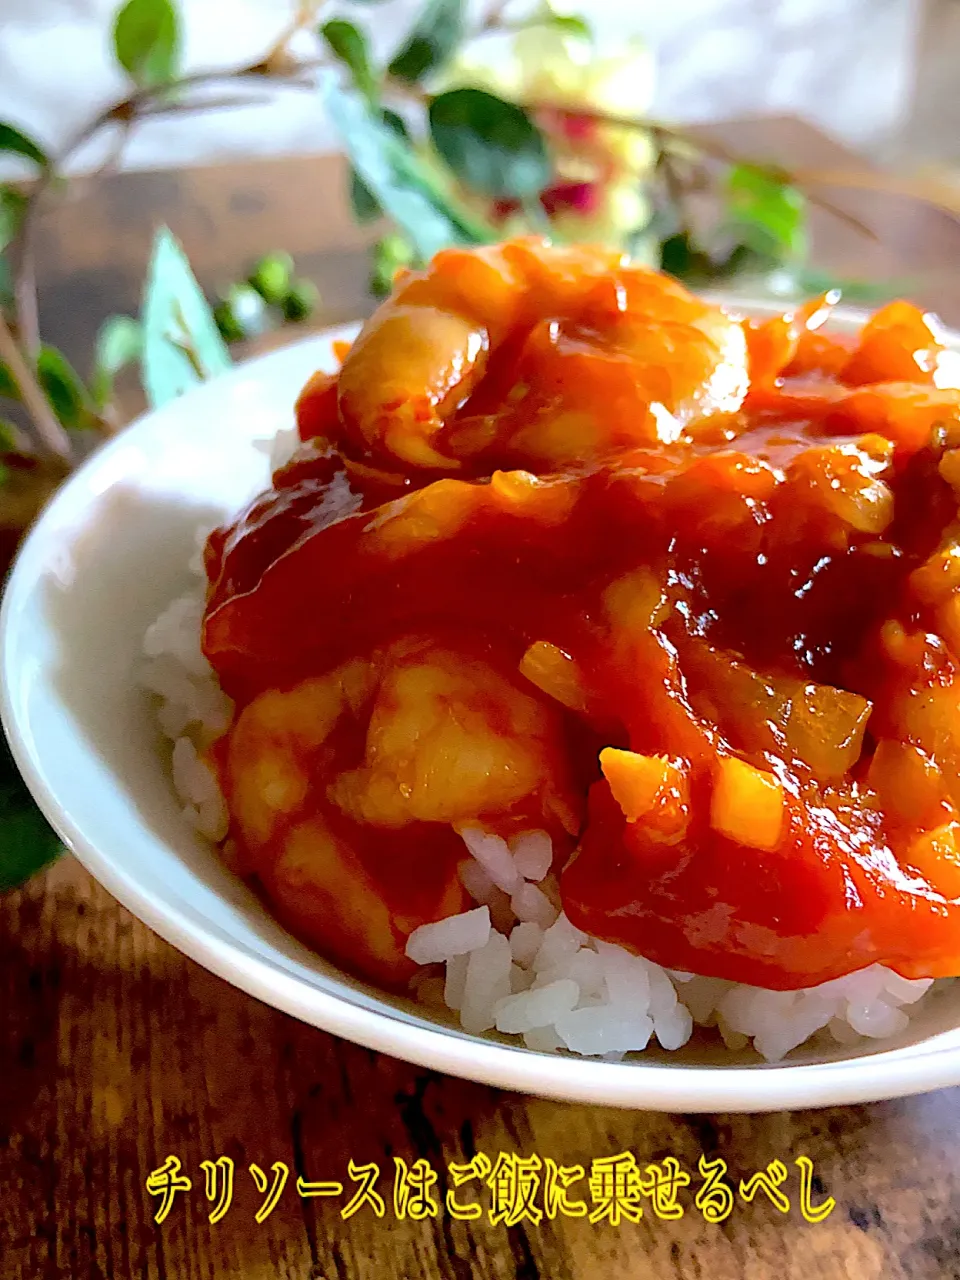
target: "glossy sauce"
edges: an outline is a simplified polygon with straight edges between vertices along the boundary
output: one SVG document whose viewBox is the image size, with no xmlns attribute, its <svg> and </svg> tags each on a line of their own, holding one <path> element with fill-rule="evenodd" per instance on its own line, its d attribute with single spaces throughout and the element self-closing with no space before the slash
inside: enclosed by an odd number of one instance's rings
<svg viewBox="0 0 960 1280">
<path fill-rule="evenodd" d="M 855 340 L 820 332 L 834 299 L 819 299 L 789 317 L 742 325 L 660 277 L 593 250 L 552 250 L 529 240 L 485 251 L 450 251 L 404 282 L 360 335 L 338 376 L 316 375 L 298 409 L 303 448 L 266 494 L 208 543 L 204 649 L 239 712 L 217 752 L 242 860 L 290 926 L 342 962 L 385 983 L 404 980 L 403 944 L 412 927 L 469 906 L 456 875 L 463 846 L 452 827 L 473 821 L 506 834 L 545 826 L 555 838 L 561 904 L 575 924 L 668 966 L 776 988 L 805 987 L 879 961 L 910 977 L 960 973 L 960 524 L 960 396 L 951 359 L 930 320 L 904 302 L 882 310 Z"/>
</svg>

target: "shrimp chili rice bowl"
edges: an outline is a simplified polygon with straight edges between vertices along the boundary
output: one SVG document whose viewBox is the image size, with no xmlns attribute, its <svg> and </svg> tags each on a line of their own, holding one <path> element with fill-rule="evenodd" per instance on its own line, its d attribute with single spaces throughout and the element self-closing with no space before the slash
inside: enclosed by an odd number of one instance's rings
<svg viewBox="0 0 960 1280">
<path fill-rule="evenodd" d="M 618 1058 L 655 1042 L 677 1050 L 696 1032 L 777 1060 L 814 1035 L 842 1045 L 897 1036 L 936 980 L 960 975 L 960 372 L 934 318 L 903 301 L 882 308 L 853 337 L 830 333 L 831 293 L 771 320 L 742 319 L 614 253 L 524 239 L 489 248 L 444 250 L 424 270 L 404 274 L 331 373 L 314 374 L 298 399 L 295 440 L 277 440 L 272 486 L 203 543 L 196 591 L 173 602 L 147 633 L 144 683 L 155 692 L 185 813 L 292 933 L 363 980 L 449 1010 L 467 1032 L 519 1036 L 528 1047 Z"/>
</svg>

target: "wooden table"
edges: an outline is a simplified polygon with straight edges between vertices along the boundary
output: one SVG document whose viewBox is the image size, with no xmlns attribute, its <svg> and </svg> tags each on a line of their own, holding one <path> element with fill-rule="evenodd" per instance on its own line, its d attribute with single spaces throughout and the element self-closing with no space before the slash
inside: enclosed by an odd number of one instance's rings
<svg viewBox="0 0 960 1280">
<path fill-rule="evenodd" d="M 876 1105 L 754 1117 L 654 1115 L 552 1103 L 449 1079 L 347 1044 L 257 1003 L 180 955 L 122 909 L 67 857 L 22 890 L 0 898 L 0 1275 L 5 1280 L 132 1278 L 147 1280 L 388 1280 L 393 1277 L 643 1280 L 647 1277 L 807 1280 L 813 1275 L 871 1280 L 943 1280 L 960 1274 L 960 1090 Z M 287 246 L 322 287 L 327 319 L 351 318 L 366 309 L 364 241 L 343 212 L 341 163 L 313 160 L 97 180 L 47 220 L 42 244 L 46 332 L 83 363 L 94 325 L 108 312 L 133 307 L 153 224 L 164 219 L 181 235 L 206 284 L 233 277 L 251 257 L 271 247 Z M 659 1218 L 649 1202 L 642 1220 L 615 1225 L 563 1215 L 508 1226 L 441 1213 L 416 1220 L 393 1211 L 394 1160 L 430 1162 L 442 1193 L 451 1185 L 446 1166 L 467 1163 L 479 1152 L 578 1164 L 631 1151 L 641 1165 L 673 1156 L 695 1176 L 680 1219 Z M 859 202 L 884 239 L 867 246 L 829 217 L 818 221 L 818 257 L 848 274 L 870 270 L 916 277 L 918 295 L 960 321 L 960 229 L 932 212 L 874 197 Z M 714 1225 L 693 1204 L 700 1155 L 725 1160 L 732 1185 L 780 1159 L 789 1171 L 790 1210 L 783 1214 L 762 1191 Z M 836 145 L 793 121 L 734 128 L 730 139 L 800 164 L 836 161 Z M 350 1161 L 379 1165 L 384 1217 L 366 1205 L 346 1219 Z M 212 1225 L 201 1161 L 233 1160 L 236 1179 L 232 1206 Z M 162 1226 L 153 1221 L 162 1198 L 147 1194 L 146 1179 L 176 1156 L 193 1189 L 177 1196 Z M 834 1210 L 821 1223 L 806 1222 L 799 1207 L 797 1157 L 813 1160 L 813 1204 L 833 1196 Z M 252 1164 L 272 1182 L 274 1162 L 290 1173 L 278 1203 L 263 1220 Z M 296 1178 L 343 1182 L 343 1198 L 298 1196 Z M 468 1184 L 457 1195 L 477 1199 Z"/>
</svg>

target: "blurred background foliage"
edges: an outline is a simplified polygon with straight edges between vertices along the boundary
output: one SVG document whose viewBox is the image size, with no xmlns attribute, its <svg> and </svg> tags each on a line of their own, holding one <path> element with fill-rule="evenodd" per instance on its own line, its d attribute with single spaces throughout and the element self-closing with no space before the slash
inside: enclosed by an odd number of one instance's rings
<svg viewBox="0 0 960 1280">
<path fill-rule="evenodd" d="M 628 39 L 616 53 L 597 49 L 588 17 L 534 0 L 520 19 L 496 2 L 477 20 L 462 0 L 427 0 L 400 44 L 385 60 L 374 55 L 368 33 L 376 18 L 377 0 L 353 0 L 325 21 L 322 4 L 303 3 L 279 41 L 253 62 L 218 72 L 182 73 L 183 22 L 175 0 L 128 0 L 115 12 L 113 53 L 129 84 L 125 97 L 90 115 L 55 156 L 11 123 L 0 122 L 0 150 L 30 165 L 34 180 L 0 185 L 0 423 L 3 475 L 45 473 L 38 490 L 49 491 L 50 473 L 67 469 L 119 425 L 113 403 L 114 379 L 127 364 L 137 364 L 150 404 L 157 404 L 226 365 L 230 344 L 309 317 L 318 299 L 283 250 L 269 252 L 215 298 L 204 299 L 169 232 L 160 230 L 144 287 L 142 316 L 110 317 L 97 337 L 93 367 L 79 372 L 39 334 L 32 254 L 39 208 L 61 191 L 71 159 L 97 134 L 113 131 L 119 149 L 139 123 L 162 116 L 190 116 L 237 102 L 271 84 L 321 93 L 352 163 L 351 204 L 358 223 L 386 220 L 372 255 L 370 283 L 375 295 L 387 292 L 397 268 L 420 263 L 445 244 L 478 244 L 526 232 L 613 245 L 700 287 L 735 277 L 793 294 L 821 285 L 807 269 L 806 198 L 790 175 L 735 159 L 648 115 L 655 82 L 654 60 L 642 42 Z"/>
<path fill-rule="evenodd" d="M 31 173 L 25 180 L 0 184 L 0 505 L 8 535 L 0 554 L 8 562 L 20 533 L 71 468 L 122 425 L 114 401 L 115 379 L 129 365 L 137 368 L 148 402 L 155 407 L 230 366 L 230 344 L 308 319 L 318 299 L 282 248 L 269 251 L 215 297 L 205 298 L 177 241 L 167 227 L 157 230 L 138 315 L 109 317 L 95 338 L 93 364 L 79 371 L 39 332 L 34 256 L 40 210 L 61 194 L 72 159 L 104 131 L 114 137 L 117 155 L 141 121 L 246 105 L 274 86 L 321 94 L 351 164 L 350 201 L 357 222 L 384 224 L 372 254 L 370 285 L 374 295 L 387 293 L 397 269 L 421 263 L 446 244 L 477 245 L 524 233 L 605 244 L 701 288 L 736 281 L 791 297 L 832 285 L 810 270 L 806 195 L 801 177 L 735 156 L 649 114 L 655 81 L 655 64 L 643 43 L 627 39 L 615 53 L 596 46 L 587 7 L 581 13 L 559 8 L 560 0 L 533 0 L 520 18 L 495 1 L 479 19 L 463 0 L 426 0 L 397 48 L 386 59 L 375 56 L 369 36 L 380 0 L 351 0 L 327 18 L 321 3 L 302 3 L 279 40 L 256 59 L 226 70 L 183 73 L 183 18 L 174 0 L 125 0 L 112 24 L 113 55 L 127 82 L 125 95 L 85 119 L 55 155 L 12 123 L 0 121 L 0 154 L 17 158 Z M 7 759 L 0 764 L 0 883 L 22 877 L 54 849 Z M 888 287 L 852 283 L 854 295 L 884 294 Z"/>
</svg>

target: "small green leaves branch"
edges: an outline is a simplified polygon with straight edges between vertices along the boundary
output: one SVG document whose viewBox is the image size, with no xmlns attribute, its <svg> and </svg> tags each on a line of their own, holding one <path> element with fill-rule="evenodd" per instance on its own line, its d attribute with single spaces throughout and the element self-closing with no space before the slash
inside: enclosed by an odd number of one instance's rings
<svg viewBox="0 0 960 1280">
<path fill-rule="evenodd" d="M 801 177 L 774 165 L 732 155 L 717 141 L 664 124 L 544 100 L 508 102 L 480 88 L 460 87 L 433 94 L 425 89 L 447 66 L 465 37 L 464 0 L 428 0 L 407 40 L 385 69 L 377 71 L 362 28 L 340 18 L 320 29 L 333 55 L 343 64 L 349 83 L 327 83 L 327 106 L 352 161 L 351 200 L 355 218 L 363 224 L 385 214 L 396 226 L 374 247 L 373 293 L 387 293 L 396 269 L 427 260 L 439 243 L 484 243 L 499 238 L 498 230 L 476 212 L 477 201 L 514 203 L 524 212 L 529 230 L 557 235 L 540 201 L 554 171 L 549 146 L 539 123 L 544 115 L 573 114 L 599 125 L 647 132 L 658 157 L 653 175 L 637 175 L 654 201 L 651 222 L 624 234 L 624 248 L 652 247 L 658 265 L 694 285 L 703 286 L 741 275 L 799 295 L 822 287 L 822 276 L 808 267 L 807 206 L 815 203 L 872 239 L 872 230 L 820 195 L 822 186 L 862 185 L 864 174 L 811 173 L 807 195 Z M 557 14 L 545 0 L 525 21 L 526 25 L 550 26 L 586 42 L 592 39 L 589 23 L 582 17 Z M 847 295 L 865 301 L 889 295 L 892 283 L 846 282 Z M 524 24 L 504 21 L 502 4 L 493 6 L 478 31 L 521 30 Z M 720 214 L 706 224 L 691 211 L 697 196 L 709 189 Z M 427 114 L 411 126 L 384 99 Z"/>
<path fill-rule="evenodd" d="M 333 61 L 346 72 L 347 85 L 326 79 L 326 104 L 352 159 L 351 198 L 359 222 L 388 215 L 397 227 L 376 246 L 373 285 L 384 290 L 397 266 L 425 259 L 445 243 L 477 244 L 497 238 L 497 230 L 468 197 L 518 202 L 537 230 L 546 223 L 538 198 L 551 177 L 551 156 L 536 119 L 546 103 L 509 103 L 479 88 L 458 88 L 431 95 L 423 86 L 443 70 L 472 32 L 468 30 L 463 0 L 428 0 L 404 42 L 385 68 L 377 66 L 362 26 L 339 16 L 317 27 L 317 4 L 303 4 L 283 39 L 261 60 L 230 71 L 180 76 L 181 26 L 174 0 L 127 0 L 116 16 L 113 35 L 117 61 L 133 82 L 132 93 L 81 128 L 54 162 L 39 145 L 11 126 L 0 126 L 0 148 L 35 164 L 38 176 L 29 196 L 10 186 L 0 191 L 0 251 L 16 239 L 16 300 L 11 313 L 22 359 L 10 358 L 10 333 L 0 338 L 11 377 L 28 412 L 41 455 L 71 457 L 70 429 L 113 429 L 109 403 L 113 380 L 123 363 L 146 358 L 145 334 L 129 317 L 110 321 L 97 343 L 97 358 L 87 388 L 62 358 L 55 363 L 59 396 L 45 409 L 35 392 L 44 390 L 32 260 L 33 241 L 40 202 L 73 154 L 100 130 L 111 126 L 123 136 L 140 118 L 202 110 L 211 100 L 190 98 L 191 90 L 227 80 L 254 86 L 254 101 L 264 81 L 310 88 L 309 73 Z M 757 273 L 787 264 L 799 274 L 805 254 L 805 201 L 788 176 L 768 167 L 738 163 L 661 125 L 595 113 L 597 121 L 650 130 L 657 147 L 654 220 L 635 234 L 657 238 L 661 266 L 699 285 L 749 270 Z M 221 335 L 231 340 L 257 333 L 273 319 L 295 319 L 311 310 L 308 285 L 294 280 L 288 265 L 286 291 L 256 285 L 278 270 L 276 258 L 245 282 L 230 287 L 213 310 Z M 724 218 L 704 231 L 687 216 L 686 197 L 704 185 L 708 161 L 720 161 L 726 176 L 713 186 L 723 194 Z M 328 53 L 307 61 L 289 55 L 289 38 L 303 29 L 317 29 Z M 551 24 L 580 39 L 590 38 L 585 19 L 555 14 L 546 3 L 528 21 Z M 169 339 L 182 350 L 192 334 L 175 314 L 168 318 Z M 426 108 L 425 119 L 412 131 L 394 106 Z M 478 30 L 513 29 L 497 5 Z M 162 279 L 151 269 L 144 308 Z M 173 278 L 192 279 L 181 254 Z M 151 399 L 161 392 L 154 378 L 144 377 Z M 154 257 L 173 264 L 159 239 Z M 184 358 L 194 371 L 204 367 L 194 354 Z M 171 370 L 184 364 L 174 358 L 159 365 Z M 171 379 L 170 388 L 183 388 L 183 377 Z M 693 172 L 685 178 L 677 175 L 683 164 Z M 23 386 L 35 372 L 37 388 Z"/>
<path fill-rule="evenodd" d="M 75 153 L 104 129 L 114 130 L 119 149 L 138 120 L 260 101 L 265 87 L 314 88 L 317 69 L 337 67 L 342 75 L 322 77 L 326 104 L 352 161 L 351 200 L 357 220 L 367 223 L 386 215 L 395 226 L 375 247 L 372 286 L 384 292 L 398 266 L 424 260 L 445 244 L 478 244 L 499 238 L 497 226 L 483 210 L 491 202 L 513 202 L 536 231 L 550 228 L 539 197 L 551 180 L 552 157 L 539 121 L 549 103 L 508 102 L 481 88 L 429 89 L 467 40 L 494 30 L 517 30 L 496 4 L 477 28 L 469 28 L 464 0 L 427 0 L 407 36 L 385 67 L 378 64 L 363 28 L 363 11 L 378 0 L 354 0 L 357 22 L 339 16 L 322 23 L 318 3 L 303 3 L 279 43 L 262 58 L 231 70 L 181 74 L 182 25 L 175 0 L 125 0 L 112 26 L 115 57 L 132 84 L 129 94 L 82 126 L 55 158 L 13 125 L 0 123 L 0 152 L 18 156 L 35 171 L 31 187 L 0 186 L 0 354 L 7 386 L 24 411 L 16 436 L 37 457 L 69 465 L 86 451 L 85 435 L 107 434 L 118 426 L 111 404 L 114 380 L 125 365 L 139 362 L 151 403 L 186 387 L 188 366 L 197 377 L 208 365 L 190 343 L 210 344 L 210 311 L 182 254 L 173 254 L 168 233 L 159 232 L 144 297 L 144 318 L 111 318 L 96 342 L 95 362 L 86 380 L 40 338 L 33 260 L 39 211 Z M 696 284 L 788 266 L 802 288 L 805 253 L 806 202 L 788 175 L 765 165 L 746 164 L 663 124 L 592 113 L 597 122 L 650 131 L 659 158 L 649 188 L 656 208 L 651 224 L 633 230 L 633 239 L 655 240 L 661 266 Z M 316 297 L 283 255 L 272 255 L 214 302 L 213 320 L 222 338 L 233 341 L 309 314 Z M 590 40 L 587 20 L 555 13 L 545 0 L 526 23 L 553 26 L 575 39 Z M 688 213 L 688 198 L 706 185 L 721 195 L 722 218 L 704 229 Z M 291 55 L 290 39 L 305 30 L 319 35 L 321 52 L 308 60 Z M 229 98 L 197 97 L 194 91 L 228 83 L 236 88 Z M 156 322 L 157 294 L 167 300 L 165 328 Z M 13 278 L 12 298 L 2 298 L 5 274 Z M 163 357 L 157 342 L 182 353 Z M 185 293 L 175 298 L 172 287 L 177 280 Z"/>
<path fill-rule="evenodd" d="M 115 379 L 126 366 L 138 362 L 149 403 L 158 404 L 231 363 L 224 343 L 252 338 L 277 325 L 307 319 L 318 301 L 314 285 L 296 276 L 289 254 L 270 253 L 254 264 L 247 279 L 228 285 L 211 306 L 200 290 L 187 261 L 166 227 L 157 231 L 145 288 L 142 317 L 109 317 L 96 339 L 93 367 L 85 381 L 60 351 L 44 343 L 40 334 L 33 258 L 38 217 L 46 195 L 63 182 L 63 171 L 73 156 L 103 129 L 118 129 L 121 143 L 137 120 L 222 105 L 222 100 L 192 103 L 182 94 L 224 80 L 250 81 L 274 75 L 275 50 L 260 62 L 228 72 L 199 73 L 179 78 L 181 21 L 173 0 L 128 0 L 118 11 L 113 27 L 114 55 L 134 86 L 127 97 L 103 111 L 72 135 L 56 159 L 15 126 L 0 122 L 0 152 L 28 161 L 34 172 L 31 184 L 0 184 L 0 453 L 28 464 L 69 468 L 84 456 L 98 436 L 111 434 L 119 425 L 112 404 Z M 19 414 L 20 423 L 3 417 L 4 400 Z M 237 104 L 260 100 L 250 94 L 232 99 Z"/>
</svg>

